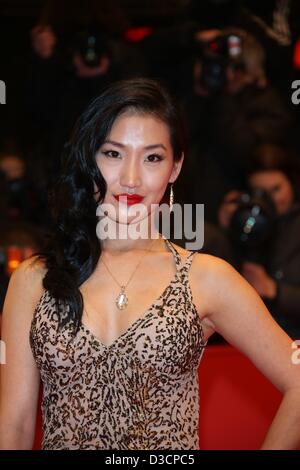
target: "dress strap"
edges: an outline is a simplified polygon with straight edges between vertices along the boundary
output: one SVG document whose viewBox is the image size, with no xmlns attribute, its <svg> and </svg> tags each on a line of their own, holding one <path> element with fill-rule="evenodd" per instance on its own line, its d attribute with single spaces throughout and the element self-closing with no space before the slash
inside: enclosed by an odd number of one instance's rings
<svg viewBox="0 0 300 470">
<path fill-rule="evenodd" d="M 171 241 L 167 239 L 163 234 L 162 237 L 165 241 L 167 246 L 172 252 L 174 256 L 176 264 L 177 271 L 182 270 L 184 266 L 188 272 L 188 270 L 190 265 L 192 261 L 193 255 L 197 252 L 190 252 L 182 262 L 181 257 Z"/>
<path fill-rule="evenodd" d="M 171 242 L 167 238 L 163 237 L 167 245 L 173 253 L 176 260 L 176 264 L 178 276 L 178 278 L 185 291 L 191 305 L 193 309 L 197 312 L 196 307 L 194 303 L 193 296 L 190 284 L 189 275 L 190 267 L 195 255 L 196 255 L 197 251 L 191 251 L 185 258 L 181 263 L 181 258 L 178 252 Z"/>
<path fill-rule="evenodd" d="M 176 267 L 176 268 L 178 272 L 181 262 L 181 258 L 178 252 L 171 242 L 163 235 L 162 236 L 162 237 L 164 240 L 167 247 L 172 252 L 175 259 Z"/>
</svg>

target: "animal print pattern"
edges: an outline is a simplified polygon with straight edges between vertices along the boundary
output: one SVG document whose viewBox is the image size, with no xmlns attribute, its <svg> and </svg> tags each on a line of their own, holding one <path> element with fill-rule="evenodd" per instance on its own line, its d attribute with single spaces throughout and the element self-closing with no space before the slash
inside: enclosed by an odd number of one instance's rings
<svg viewBox="0 0 300 470">
<path fill-rule="evenodd" d="M 195 252 L 190 252 L 182 262 L 179 254 L 171 242 L 163 236 L 167 247 L 172 251 L 176 264 L 176 273 L 162 294 L 143 315 L 139 318 L 116 340 L 108 348 L 82 323 L 76 337 L 72 336 L 70 324 L 57 331 L 58 318 L 54 300 L 46 289 L 36 307 L 30 330 L 30 346 L 39 369 L 43 387 L 42 413 L 43 419 L 43 436 L 42 449 L 49 450 L 84 449 L 111 450 L 199 450 L 198 430 L 199 410 L 198 369 L 206 344 L 200 319 L 193 301 L 188 276 L 189 269 Z"/>
</svg>

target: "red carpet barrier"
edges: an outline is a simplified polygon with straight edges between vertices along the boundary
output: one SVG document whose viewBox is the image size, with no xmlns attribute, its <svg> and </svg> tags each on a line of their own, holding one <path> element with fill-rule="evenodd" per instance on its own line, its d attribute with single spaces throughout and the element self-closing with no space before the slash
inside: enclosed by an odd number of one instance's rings
<svg viewBox="0 0 300 470">
<path fill-rule="evenodd" d="M 199 372 L 201 404 L 201 416 L 199 433 L 201 449 L 259 449 L 281 399 L 281 395 L 270 382 L 265 379 L 249 360 L 234 348 L 228 345 L 213 345 L 207 347 Z M 34 449 L 40 448 L 41 436 L 41 415 L 39 411 L 37 422 L 37 428 Z"/>
</svg>

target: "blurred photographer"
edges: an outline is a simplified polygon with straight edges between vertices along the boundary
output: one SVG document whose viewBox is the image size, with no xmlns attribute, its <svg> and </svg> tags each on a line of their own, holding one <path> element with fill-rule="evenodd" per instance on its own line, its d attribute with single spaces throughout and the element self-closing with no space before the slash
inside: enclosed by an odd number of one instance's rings
<svg viewBox="0 0 300 470">
<path fill-rule="evenodd" d="M 206 95 L 216 93 L 220 93 L 224 91 L 233 94 L 238 93 L 246 86 L 254 84 L 259 88 L 264 88 L 267 84 L 266 74 L 264 69 L 265 57 L 263 48 L 255 38 L 244 30 L 237 28 L 227 28 L 223 30 L 213 30 L 196 33 L 195 38 L 195 53 L 196 57 L 194 70 L 195 88 L 198 94 L 202 94 Z"/>
<path fill-rule="evenodd" d="M 47 177 L 51 174 L 55 177 L 59 169 L 61 152 L 64 144 L 67 140 L 76 119 L 88 102 L 104 87 L 109 83 L 112 78 L 111 53 L 107 36 L 93 24 L 89 25 L 78 26 L 78 30 L 68 31 L 63 35 L 57 34 L 52 26 L 39 24 L 31 32 L 31 38 L 33 53 L 27 84 L 26 95 L 27 99 L 26 106 L 31 127 L 30 135 L 35 136 L 34 146 L 38 142 L 39 146 L 36 150 L 36 158 L 38 164 L 42 163 Z"/>
<path fill-rule="evenodd" d="M 120 59 L 123 49 L 119 38 L 127 27 L 127 21 L 118 5 L 114 0 L 107 3 L 95 0 L 84 2 L 77 0 L 44 0 L 34 26 L 30 32 L 31 51 L 26 59 L 22 89 L 23 111 L 26 121 L 20 123 L 24 143 L 23 147 L 31 155 L 36 167 L 49 183 L 56 178 L 60 165 L 60 158 L 65 142 L 69 140 L 71 130 L 77 118 L 89 102 L 105 87 L 112 81 L 119 77 L 121 68 Z"/>
<path fill-rule="evenodd" d="M 205 202 L 207 218 L 212 222 L 217 222 L 217 212 L 223 196 L 232 187 L 240 187 L 243 183 L 243 179 L 249 156 L 257 145 L 267 142 L 283 146 L 289 139 L 291 121 L 290 114 L 281 96 L 268 82 L 265 71 L 265 52 L 259 41 L 248 32 L 238 28 L 227 28 L 223 30 L 215 29 L 195 32 L 193 91 L 184 103 L 187 121 L 189 125 L 191 155 L 184 176 L 188 201 L 193 203 Z"/>
<path fill-rule="evenodd" d="M 247 174 L 248 192 L 231 191 L 225 195 L 224 200 L 219 210 L 219 224 L 229 235 L 234 242 L 237 255 L 239 259 L 240 271 L 258 292 L 266 303 L 277 321 L 294 338 L 300 338 L 300 202 L 300 172 L 298 162 L 293 160 L 286 150 L 280 147 L 272 145 L 262 145 L 256 149 L 250 162 Z M 267 203 L 268 196 L 273 204 L 276 213 L 272 213 L 271 204 Z"/>
</svg>

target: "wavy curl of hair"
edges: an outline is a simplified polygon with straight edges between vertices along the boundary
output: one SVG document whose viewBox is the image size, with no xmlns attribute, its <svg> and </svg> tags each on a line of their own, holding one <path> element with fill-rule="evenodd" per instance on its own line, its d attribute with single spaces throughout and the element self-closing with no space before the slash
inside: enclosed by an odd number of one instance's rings
<svg viewBox="0 0 300 470">
<path fill-rule="evenodd" d="M 96 214 L 97 207 L 104 199 L 106 192 L 106 183 L 96 163 L 95 156 L 111 129 L 116 118 L 127 111 L 145 115 L 151 115 L 167 124 L 169 129 L 174 161 L 179 160 L 186 147 L 186 136 L 185 127 L 178 107 L 165 88 L 155 80 L 141 78 L 115 82 L 98 97 L 92 101 L 77 121 L 62 159 L 61 174 L 49 193 L 49 201 L 53 227 L 42 250 L 35 254 L 37 260 L 42 260 L 46 268 L 46 273 L 43 279 L 43 286 L 55 300 L 58 317 L 58 327 L 62 328 L 67 324 L 71 324 L 75 336 L 80 326 L 83 312 L 83 298 L 79 288 L 82 283 L 88 279 L 93 272 L 101 255 L 101 243 L 96 234 L 96 227 L 98 220 Z"/>
</svg>

